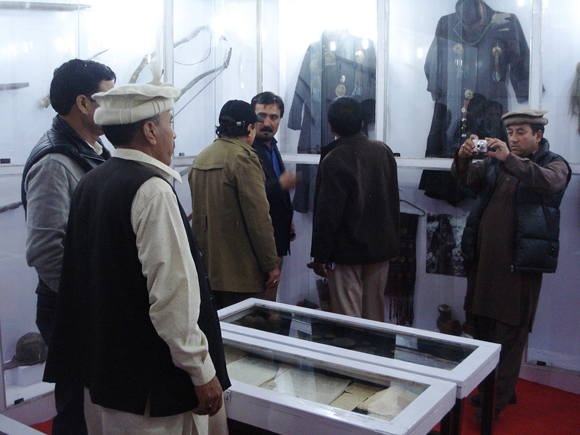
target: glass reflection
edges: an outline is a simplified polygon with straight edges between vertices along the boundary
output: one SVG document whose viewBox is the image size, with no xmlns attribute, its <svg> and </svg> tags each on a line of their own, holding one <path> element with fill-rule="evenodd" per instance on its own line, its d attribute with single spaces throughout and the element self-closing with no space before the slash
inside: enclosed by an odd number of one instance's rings
<svg viewBox="0 0 580 435">
<path fill-rule="evenodd" d="M 451 370 L 463 361 L 476 349 L 472 346 L 455 344 L 417 336 L 392 332 L 384 330 L 375 330 L 342 323 L 337 320 L 329 320 L 299 313 L 281 310 L 274 310 L 256 306 L 220 319 L 225 322 L 280 335 L 328 345 L 336 347 L 441 369 Z"/>
</svg>

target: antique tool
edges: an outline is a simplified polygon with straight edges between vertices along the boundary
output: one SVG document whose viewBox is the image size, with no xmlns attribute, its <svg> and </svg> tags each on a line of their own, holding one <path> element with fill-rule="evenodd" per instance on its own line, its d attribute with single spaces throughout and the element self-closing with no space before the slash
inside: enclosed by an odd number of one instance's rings
<svg viewBox="0 0 580 435">
<path fill-rule="evenodd" d="M 204 78 L 212 74 L 216 75 L 196 94 L 183 106 L 181 110 L 174 115 L 175 116 L 200 94 L 205 88 L 219 76 L 224 69 L 228 68 L 231 58 L 232 48 L 230 47 L 224 59 L 224 62 L 220 66 L 202 73 L 191 80 L 185 87 L 181 89 L 181 95 L 174 101 L 176 102 L 197 83 Z M 197 28 L 188 36 L 174 43 L 174 49 L 190 41 L 199 35 L 200 32 L 206 30 L 210 35 L 210 48 L 207 55 L 199 61 L 191 64 L 176 62 L 175 63 L 182 65 L 191 66 L 196 65 L 208 59 L 212 51 L 211 41 L 213 35 L 209 26 L 202 26 Z M 158 53 L 153 52 L 144 56 L 141 62 L 131 76 L 129 83 L 135 83 L 144 68 Z M 226 41 L 226 38 L 222 36 L 220 39 Z"/>
<path fill-rule="evenodd" d="M 135 83 L 140 74 L 145 67 L 156 55 L 156 51 L 151 53 L 144 56 L 141 62 L 131 76 L 129 83 Z M 188 42 L 197 37 L 199 33 L 203 30 L 205 30 L 211 33 L 209 26 L 202 26 L 197 28 L 188 36 L 174 43 L 173 47 L 176 48 L 183 44 Z M 210 50 L 207 56 L 201 62 L 209 57 L 209 53 L 211 53 L 211 41 L 210 43 Z"/>
<path fill-rule="evenodd" d="M 23 10 L 32 10 L 55 11 L 75 11 L 79 10 L 90 9 L 92 5 L 84 4 L 80 4 L 74 3 L 70 4 L 64 3 L 51 3 L 37 2 L 15 1 L 0 1 L 0 9 Z"/>
<path fill-rule="evenodd" d="M 208 83 L 196 94 L 173 116 L 175 117 L 189 104 L 210 84 L 228 67 L 231 59 L 232 48 L 230 47 L 222 65 L 218 67 L 204 73 L 195 78 L 185 87 L 185 91 L 182 90 L 182 94 L 188 90 L 196 83 L 204 77 L 208 76 L 210 74 L 216 73 Z M 178 101 L 180 97 L 175 100 Z"/>
<path fill-rule="evenodd" d="M 175 100 L 176 102 L 192 87 L 202 79 L 207 76 L 214 73 L 220 72 L 228 67 L 231 57 L 232 48 L 230 47 L 224 61 L 221 66 L 215 68 L 211 70 L 205 72 L 196 77 L 187 84 L 181 91 L 181 95 Z"/>
<path fill-rule="evenodd" d="M 10 83 L 0 84 L 0 91 L 12 90 L 24 88 L 29 86 L 29 82 L 23 82 L 19 83 Z"/>
</svg>

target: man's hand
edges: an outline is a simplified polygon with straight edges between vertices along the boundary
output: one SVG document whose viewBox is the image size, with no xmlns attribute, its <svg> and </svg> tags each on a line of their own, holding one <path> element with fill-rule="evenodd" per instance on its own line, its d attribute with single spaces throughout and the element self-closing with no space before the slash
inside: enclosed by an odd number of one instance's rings
<svg viewBox="0 0 580 435">
<path fill-rule="evenodd" d="M 213 416 L 219 411 L 222 406 L 222 388 L 216 376 L 213 379 L 204 385 L 194 387 L 196 395 L 199 401 L 198 407 L 193 410 L 193 413 L 200 415 L 206 415 Z"/>
<path fill-rule="evenodd" d="M 321 263 L 311 262 L 307 264 L 308 269 L 313 269 L 313 270 L 315 274 L 324 278 L 325 278 L 329 275 L 328 274 L 326 270 L 326 263 Z"/>
<path fill-rule="evenodd" d="M 510 153 L 510 149 L 506 143 L 498 139 L 495 138 L 485 139 L 488 140 L 488 152 L 485 153 L 486 156 L 490 156 L 495 158 L 501 161 L 505 161 Z"/>
<path fill-rule="evenodd" d="M 288 190 L 293 189 L 296 185 L 297 181 L 296 177 L 293 172 L 284 171 L 281 175 L 279 180 L 280 182 L 281 188 L 284 190 Z"/>
<path fill-rule="evenodd" d="M 265 284 L 265 286 L 266 290 L 273 289 L 277 287 L 279 282 L 280 276 L 280 272 L 279 268 L 277 268 L 271 271 L 268 271 L 268 279 Z"/>
<path fill-rule="evenodd" d="M 487 148 L 488 150 L 484 155 L 493 157 L 501 161 L 505 161 L 510 152 L 509 148 L 506 143 L 496 138 L 484 138 L 487 142 Z M 467 159 L 479 154 L 475 147 L 474 141 L 479 137 L 475 135 L 471 135 L 461 147 L 458 153 L 458 157 L 461 159 Z"/>
<path fill-rule="evenodd" d="M 293 222 L 292 221 L 291 226 L 290 240 L 291 242 L 294 241 L 296 238 L 295 227 Z"/>
<path fill-rule="evenodd" d="M 472 157 L 478 154 L 477 150 L 475 148 L 474 140 L 478 140 L 478 136 L 476 135 L 471 135 L 469 139 L 467 139 L 463 145 L 462 144 L 458 153 L 458 157 L 461 159 L 467 159 Z"/>
</svg>

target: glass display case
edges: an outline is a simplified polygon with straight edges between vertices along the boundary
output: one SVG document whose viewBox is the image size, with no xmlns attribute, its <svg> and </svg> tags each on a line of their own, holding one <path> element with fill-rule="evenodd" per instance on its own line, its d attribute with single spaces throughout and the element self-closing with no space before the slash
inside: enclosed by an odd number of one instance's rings
<svg viewBox="0 0 580 435">
<path fill-rule="evenodd" d="M 274 345 L 285 344 L 298 348 L 320 352 L 333 358 L 339 356 L 360 363 L 367 363 L 452 382 L 456 384 L 457 400 L 452 412 L 442 423 L 442 432 L 460 435 L 463 415 L 463 401 L 479 384 L 487 393 L 495 391 L 495 369 L 498 363 L 501 345 L 389 324 L 256 299 L 249 299 L 218 311 L 223 331 L 266 340 Z M 492 434 L 493 404 L 493 393 L 484 395 L 481 435 Z"/>
<path fill-rule="evenodd" d="M 495 369 L 499 359 L 500 346 L 496 344 L 373 321 L 256 299 L 250 299 L 218 311 L 223 330 L 311 350 L 315 349 L 323 353 L 397 369 L 454 382 L 457 386 L 457 398 L 465 398 Z"/>
<path fill-rule="evenodd" d="M 233 420 L 279 434 L 313 433 L 320 435 L 331 435 L 351 433 L 364 434 L 426 434 L 450 411 L 455 399 L 455 384 L 360 362 L 355 362 L 315 351 L 307 350 L 237 334 L 229 331 L 222 331 L 228 371 L 233 385 L 226 393 L 225 405 L 228 417 Z"/>
</svg>

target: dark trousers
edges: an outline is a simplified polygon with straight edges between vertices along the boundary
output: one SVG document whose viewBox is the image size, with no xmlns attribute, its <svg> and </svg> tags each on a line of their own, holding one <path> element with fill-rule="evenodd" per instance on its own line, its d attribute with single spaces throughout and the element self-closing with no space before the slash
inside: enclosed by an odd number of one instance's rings
<svg viewBox="0 0 580 435">
<path fill-rule="evenodd" d="M 52 425 L 52 435 L 86 435 L 87 431 L 84 414 L 84 391 L 82 386 L 68 384 L 61 382 L 55 384 L 55 400 L 57 415 L 54 417 Z M 37 305 L 37 314 L 36 323 L 40 333 L 49 347 L 51 338 L 56 308 L 57 299 L 56 295 L 38 294 Z M 46 290 L 45 284 L 41 282 L 39 286 Z"/>
<path fill-rule="evenodd" d="M 483 316 L 474 316 L 474 338 L 490 342 L 497 343 L 502 345 L 497 372 L 496 399 L 496 408 L 502 410 L 506 408 L 510 399 L 514 393 L 519 375 L 522 360 L 529 333 L 529 325 L 517 326 L 511 325 Z"/>
</svg>

